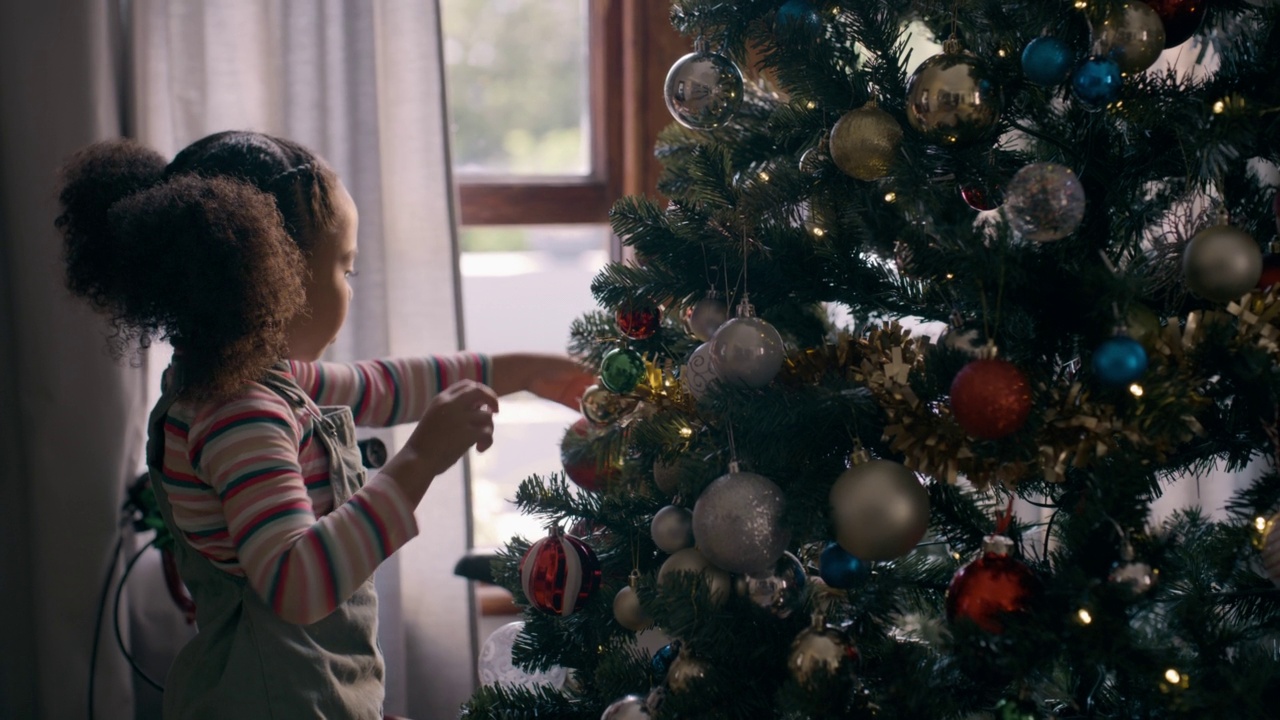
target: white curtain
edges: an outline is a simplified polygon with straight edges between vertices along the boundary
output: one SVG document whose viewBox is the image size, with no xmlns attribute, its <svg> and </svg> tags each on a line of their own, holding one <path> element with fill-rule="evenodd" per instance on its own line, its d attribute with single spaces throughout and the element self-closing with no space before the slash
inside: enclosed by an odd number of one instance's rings
<svg viewBox="0 0 1280 720">
<path fill-rule="evenodd" d="M 70 152 L 95 140 L 129 134 L 168 156 L 207 133 L 229 129 L 255 129 L 293 138 L 315 149 L 337 169 L 361 209 L 359 275 L 351 314 L 333 359 L 453 352 L 461 343 L 436 0 L 131 0 L 121 8 L 95 0 L 0 4 L 0 162 L 0 451 L 4 451 L 4 513 L 0 518 L 0 590 L 6 621 L 0 625 L 0 718 L 84 718 L 89 659 L 99 595 L 118 531 L 122 489 L 141 469 L 145 415 L 167 354 L 156 349 L 140 362 L 117 363 L 105 351 L 106 326 L 62 287 L 59 240 L 54 229 L 54 170 Z M 382 610 L 381 642 L 388 661 L 388 712 L 415 718 L 452 717 L 471 691 L 473 674 L 470 585 L 451 571 L 467 547 L 468 504 L 461 467 L 434 484 L 418 516 L 423 533 L 378 572 Z M 189 632 L 162 588 L 156 553 L 146 553 L 126 586 L 126 638 L 143 667 L 162 681 L 166 660 Z M 151 717 L 159 696 L 131 677 L 107 617 L 97 658 L 96 717 Z"/>
</svg>

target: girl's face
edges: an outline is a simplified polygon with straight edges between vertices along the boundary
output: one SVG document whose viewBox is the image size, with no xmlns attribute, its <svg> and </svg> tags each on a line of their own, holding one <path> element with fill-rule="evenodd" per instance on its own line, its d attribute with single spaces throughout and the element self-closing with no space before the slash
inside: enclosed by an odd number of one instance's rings
<svg viewBox="0 0 1280 720">
<path fill-rule="evenodd" d="M 339 181 L 332 199 L 335 210 L 335 229 L 318 239 L 308 263 L 309 276 L 304 282 L 307 302 L 307 311 L 296 316 L 290 323 L 288 329 L 289 358 L 293 360 L 312 362 L 318 360 L 326 349 L 335 339 L 345 320 L 352 294 L 349 278 L 355 273 L 358 215 L 355 204 L 346 188 Z"/>
</svg>

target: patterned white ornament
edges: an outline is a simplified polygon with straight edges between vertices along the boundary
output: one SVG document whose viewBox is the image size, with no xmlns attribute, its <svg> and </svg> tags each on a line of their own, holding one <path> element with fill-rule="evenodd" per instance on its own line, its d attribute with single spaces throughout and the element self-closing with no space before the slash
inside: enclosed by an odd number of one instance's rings
<svg viewBox="0 0 1280 720">
<path fill-rule="evenodd" d="M 710 342 L 704 342 L 694 350 L 681 370 L 681 379 L 687 391 L 696 399 L 701 399 L 717 378 L 716 372 L 711 359 L 711 347 Z"/>
<path fill-rule="evenodd" d="M 560 666 L 543 672 L 530 673 L 515 667 L 512 658 L 512 648 L 517 636 L 523 628 L 525 622 L 517 621 L 499 627 L 486 640 L 481 649 L 478 660 L 479 681 L 485 685 L 500 684 L 530 687 L 537 685 L 549 685 L 556 688 L 562 688 L 568 679 L 568 670 Z"/>
</svg>

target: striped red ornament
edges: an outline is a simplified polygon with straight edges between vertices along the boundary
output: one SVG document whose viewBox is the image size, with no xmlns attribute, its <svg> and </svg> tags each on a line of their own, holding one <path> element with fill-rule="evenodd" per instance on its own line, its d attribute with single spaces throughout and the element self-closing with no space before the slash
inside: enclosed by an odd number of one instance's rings
<svg viewBox="0 0 1280 720">
<path fill-rule="evenodd" d="M 532 605 L 545 612 L 562 616 L 567 616 L 580 609 L 591 595 L 599 588 L 601 581 L 601 569 L 599 561 L 593 550 L 578 538 L 564 534 L 557 528 L 552 530 L 552 535 L 533 544 L 522 558 L 519 567 L 523 592 Z"/>
</svg>

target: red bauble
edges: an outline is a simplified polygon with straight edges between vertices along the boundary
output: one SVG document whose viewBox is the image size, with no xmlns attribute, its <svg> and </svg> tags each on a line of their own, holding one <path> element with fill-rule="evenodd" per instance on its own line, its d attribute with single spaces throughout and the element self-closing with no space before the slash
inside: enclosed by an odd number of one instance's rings
<svg viewBox="0 0 1280 720">
<path fill-rule="evenodd" d="M 988 632 L 999 633 L 1003 631 L 1001 615 L 1025 611 L 1040 591 L 1040 582 L 1027 565 L 1007 554 L 1012 542 L 1000 535 L 987 538 L 982 556 L 961 568 L 953 577 L 946 592 L 945 604 L 948 621 L 969 620 Z"/>
<path fill-rule="evenodd" d="M 957 373 L 950 388 L 950 406 L 957 421 L 967 434 L 977 439 L 994 440 L 1008 436 L 1021 428 L 1026 421 L 1032 408 L 1031 386 L 1024 374 L 1013 364 L 999 358 L 985 358 L 972 361 Z"/>
<path fill-rule="evenodd" d="M 1263 255 L 1263 269 L 1258 283 L 1256 287 L 1260 290 L 1265 291 L 1280 282 L 1280 253 L 1270 252 Z"/>
<path fill-rule="evenodd" d="M 597 492 L 616 475 L 617 467 L 599 456 L 590 445 L 593 433 L 589 421 L 585 417 L 577 420 L 566 430 L 560 445 L 562 466 L 569 479 L 581 488 L 591 492 Z"/>
<path fill-rule="evenodd" d="M 630 339 L 642 340 L 652 337 L 660 327 L 661 319 L 661 311 L 658 306 L 644 303 L 632 303 L 623 306 L 616 311 L 615 318 L 619 332 Z"/>
<path fill-rule="evenodd" d="M 522 558 L 519 567 L 523 592 L 532 605 L 548 613 L 566 616 L 580 609 L 591 595 L 599 588 L 601 581 L 601 569 L 599 561 L 593 550 L 578 538 L 555 531 L 552 535 L 533 544 Z"/>
<path fill-rule="evenodd" d="M 1200 26 L 1210 0 L 1146 0 L 1147 4 L 1153 8 L 1161 19 L 1165 30 L 1165 47 L 1170 48 L 1181 44 L 1190 38 Z"/>
<path fill-rule="evenodd" d="M 1002 188 L 996 187 L 989 189 L 979 185 L 961 186 L 960 193 L 962 198 L 971 208 L 981 211 L 987 211 L 994 210 L 1002 204 L 1003 200 Z"/>
</svg>

